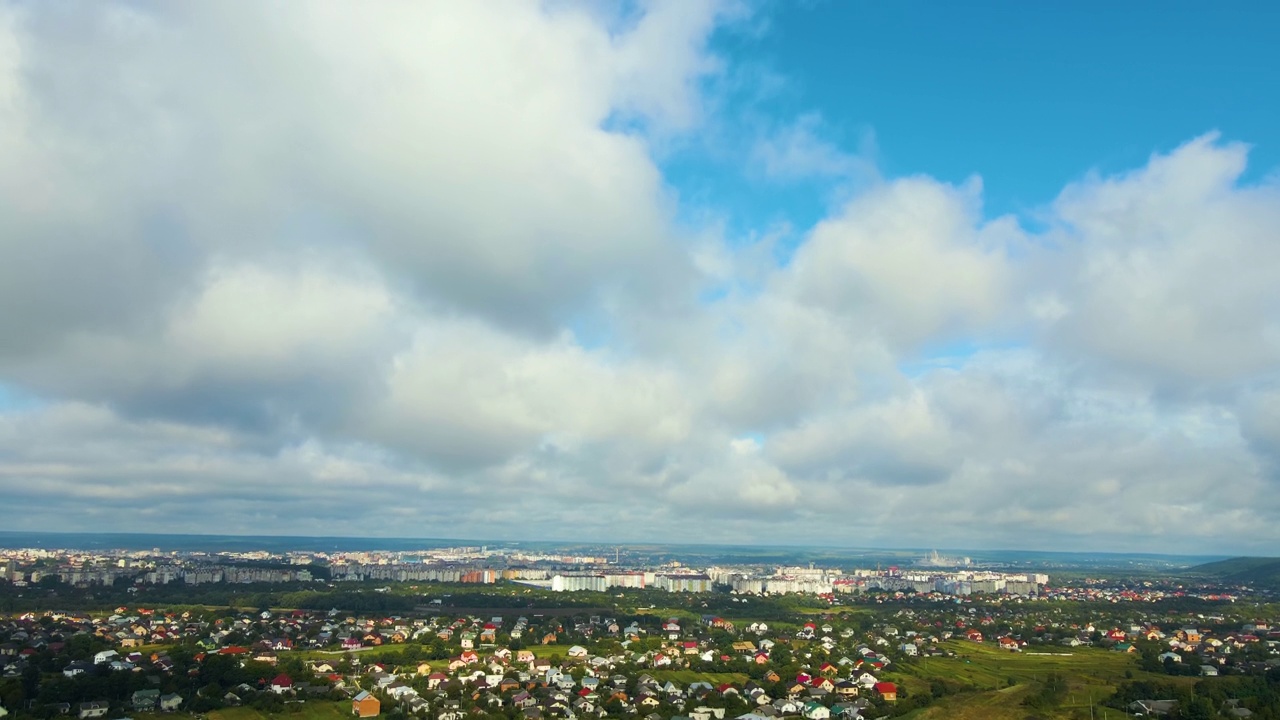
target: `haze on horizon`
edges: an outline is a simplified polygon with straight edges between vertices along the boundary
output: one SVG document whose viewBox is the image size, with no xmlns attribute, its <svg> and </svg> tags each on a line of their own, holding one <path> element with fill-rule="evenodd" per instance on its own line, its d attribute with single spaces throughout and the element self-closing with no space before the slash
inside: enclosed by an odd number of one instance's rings
<svg viewBox="0 0 1280 720">
<path fill-rule="evenodd" d="M 1038 6 L 717 1 L 272 4 L 0 1 L 0 493 L 4 530 L 423 537 L 1237 554 L 1275 554 L 1280 527 L 1280 146 L 1276 8 Z"/>
</svg>

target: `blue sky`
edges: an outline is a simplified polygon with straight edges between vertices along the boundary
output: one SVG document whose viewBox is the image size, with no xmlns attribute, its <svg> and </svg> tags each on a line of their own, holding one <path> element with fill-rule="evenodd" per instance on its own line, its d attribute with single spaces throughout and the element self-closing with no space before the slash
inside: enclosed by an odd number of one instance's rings
<svg viewBox="0 0 1280 720">
<path fill-rule="evenodd" d="M 724 28 L 712 40 L 732 60 L 730 112 L 766 123 L 816 113 L 825 139 L 849 153 L 872 149 L 877 167 L 888 176 L 927 174 L 953 184 L 980 175 L 988 214 L 1033 214 L 1067 183 L 1091 171 L 1114 174 L 1141 165 L 1154 152 L 1165 152 L 1211 129 L 1255 145 L 1247 178 L 1256 179 L 1280 162 L 1277 94 L 1266 89 L 1276 81 L 1275 35 L 1280 28 L 1280 8 L 1263 2 L 1208 6 L 1199 3 L 813 2 L 765 4 L 764 16 Z M 736 153 L 708 156 L 695 150 L 671 162 L 671 178 L 710 196 L 737 200 L 734 216 L 745 224 L 784 218 L 802 226 L 822 214 L 824 194 L 811 186 L 779 188 L 773 183 L 747 181 L 731 169 Z"/>
<path fill-rule="evenodd" d="M 254 5 L 93 2 L 68 6 L 0 0 L 0 494 L 7 510 L 0 529 L 753 543 L 1267 554 L 1280 536 L 1280 152 L 1275 85 L 1280 14 L 1272 5 L 651 1 L 625 7 L 603 2 Z"/>
</svg>

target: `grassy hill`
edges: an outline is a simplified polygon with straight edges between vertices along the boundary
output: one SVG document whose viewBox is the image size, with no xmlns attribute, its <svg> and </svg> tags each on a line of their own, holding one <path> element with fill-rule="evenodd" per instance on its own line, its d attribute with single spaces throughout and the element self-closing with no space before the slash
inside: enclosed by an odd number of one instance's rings
<svg viewBox="0 0 1280 720">
<path fill-rule="evenodd" d="M 1227 582 L 1274 587 L 1280 587 L 1280 558 L 1250 557 L 1240 557 L 1199 565 L 1189 569 L 1189 573 L 1210 577 Z"/>
<path fill-rule="evenodd" d="M 999 690 L 1010 684 L 1030 683 L 1044 679 L 1051 672 L 1070 677 L 1078 683 L 1109 687 L 1123 678 L 1125 670 L 1136 670 L 1136 661 L 1133 656 L 1096 648 L 1047 648 L 1046 654 L 1012 653 L 998 649 L 994 644 L 980 644 L 952 640 L 942 646 L 956 653 L 956 657 L 931 657 L 912 660 L 910 666 L 921 677 L 927 679 L 940 678 L 957 681 L 984 690 Z"/>
<path fill-rule="evenodd" d="M 1137 656 L 1090 647 L 1045 649 L 1012 654 L 989 643 L 979 644 L 962 641 L 951 641 L 942 644 L 956 656 L 922 658 L 905 663 L 889 678 L 908 687 L 912 695 L 928 693 L 931 682 L 939 680 L 964 686 L 966 690 L 943 698 L 928 707 L 908 713 L 904 720 L 1076 720 L 1092 717 L 1096 720 L 1125 718 L 1122 712 L 1101 704 L 1116 691 L 1118 685 L 1128 679 L 1169 681 L 1194 683 L 1196 678 L 1175 678 L 1143 672 L 1138 667 Z M 1030 707 L 1027 702 L 1055 674 L 1063 683 L 1062 694 L 1048 707 Z"/>
</svg>

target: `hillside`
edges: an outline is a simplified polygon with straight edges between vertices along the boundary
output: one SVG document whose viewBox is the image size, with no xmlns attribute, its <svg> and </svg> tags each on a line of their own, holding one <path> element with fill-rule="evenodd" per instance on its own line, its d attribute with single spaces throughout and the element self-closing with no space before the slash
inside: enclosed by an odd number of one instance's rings
<svg viewBox="0 0 1280 720">
<path fill-rule="evenodd" d="M 1240 557 L 1199 565 L 1191 568 L 1187 572 L 1230 582 L 1263 586 L 1280 587 L 1280 558 L 1248 557 Z"/>
</svg>

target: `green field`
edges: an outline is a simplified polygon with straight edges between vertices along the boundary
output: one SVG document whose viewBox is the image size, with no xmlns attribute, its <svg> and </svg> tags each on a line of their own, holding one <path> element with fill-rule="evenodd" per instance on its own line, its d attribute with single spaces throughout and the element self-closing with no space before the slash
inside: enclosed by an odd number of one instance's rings
<svg viewBox="0 0 1280 720">
<path fill-rule="evenodd" d="M 1055 720 L 1120 720 L 1129 716 L 1119 710 L 1099 705 L 1097 697 L 1093 698 L 1092 714 L 1086 697 L 1069 698 L 1068 705 L 1050 710 L 1035 710 L 1023 704 L 1024 699 L 1030 694 L 1028 686 L 1021 685 L 1004 689 L 943 698 L 929 707 L 904 715 L 910 720 L 1027 720 L 1032 719 Z"/>
<path fill-rule="evenodd" d="M 969 694 L 945 698 L 928 707 L 903 716 L 912 720 L 1024 720 L 1030 717 L 1045 717 L 1031 711 L 1021 703 L 1029 690 L 1026 686 L 1017 686 L 1000 690 Z M 1069 714 L 1059 717 L 1073 717 Z"/>
<path fill-rule="evenodd" d="M 1136 656 L 1095 648 L 1061 648 L 1047 647 L 1043 652 L 1054 654 L 1039 655 L 1033 651 L 1018 653 L 1001 650 L 992 644 L 955 641 L 942 645 L 946 649 L 956 653 L 956 657 L 937 657 L 921 658 L 912 662 L 913 674 L 923 678 L 938 678 L 953 680 L 985 690 L 1008 688 L 1010 679 L 1019 684 L 1043 680 L 1049 673 L 1058 673 L 1086 684 L 1113 688 L 1115 683 L 1123 679 L 1126 670 L 1137 673 Z"/>
<path fill-rule="evenodd" d="M 530 645 L 525 648 L 532 652 L 537 659 L 550 658 L 553 656 L 558 656 L 562 659 L 568 658 L 568 651 L 572 645 L 556 644 L 550 644 L 548 645 Z"/>
<path fill-rule="evenodd" d="M 951 641 L 943 646 L 957 655 L 950 658 L 934 657 L 917 659 L 897 669 L 908 677 L 894 678 L 914 693 L 929 692 L 929 681 L 938 680 L 957 684 L 970 690 L 945 697 L 930 706 L 905 716 L 918 720 L 1023 720 L 1030 717 L 1061 719 L 1088 718 L 1092 703 L 1094 718 L 1123 717 L 1117 710 L 1098 707 L 1100 703 L 1112 695 L 1128 673 L 1133 678 L 1171 680 L 1167 675 L 1154 676 L 1138 670 L 1136 656 L 1095 648 L 1054 648 L 1018 653 L 1001 650 L 992 644 Z M 1061 705 L 1051 710 L 1034 710 L 1023 703 L 1051 674 L 1057 674 L 1065 680 L 1067 691 Z"/>
<path fill-rule="evenodd" d="M 351 704 L 344 702 L 314 701 L 287 705 L 284 712 L 276 714 L 267 714 L 248 706 L 215 710 L 208 713 L 207 720 L 263 720 L 269 717 L 287 717 L 299 720 L 345 720 L 351 716 Z"/>
</svg>

